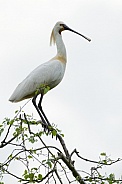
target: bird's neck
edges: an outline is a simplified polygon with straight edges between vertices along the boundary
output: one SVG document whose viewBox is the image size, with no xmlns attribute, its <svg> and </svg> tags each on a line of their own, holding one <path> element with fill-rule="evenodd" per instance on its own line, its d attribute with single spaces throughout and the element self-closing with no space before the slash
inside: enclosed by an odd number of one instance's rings
<svg viewBox="0 0 122 184">
<path fill-rule="evenodd" d="M 66 50 L 64 43 L 62 39 L 62 37 L 59 33 L 55 35 L 56 39 L 55 37 L 57 49 L 57 57 L 59 57 L 63 59 L 64 61 L 65 59 L 65 63 L 67 61 Z"/>
</svg>

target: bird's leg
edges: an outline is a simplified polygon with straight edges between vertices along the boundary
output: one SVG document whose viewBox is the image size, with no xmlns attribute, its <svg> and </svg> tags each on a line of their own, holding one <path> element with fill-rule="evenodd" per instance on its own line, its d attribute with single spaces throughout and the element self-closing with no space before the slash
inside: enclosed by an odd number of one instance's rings
<svg viewBox="0 0 122 184">
<path fill-rule="evenodd" d="M 38 105 L 38 107 L 40 110 L 48 125 L 48 126 L 52 126 L 51 125 L 49 122 L 49 121 L 46 116 L 42 108 L 42 105 L 41 105 L 43 97 L 44 96 L 42 92 L 41 95 Z"/>
<path fill-rule="evenodd" d="M 36 99 L 38 95 L 37 93 L 34 97 L 33 96 L 32 102 L 38 113 L 41 119 L 44 126 L 45 127 L 46 126 L 47 128 L 47 124 L 44 118 L 43 117 L 43 116 L 40 111 L 37 105 L 36 104 Z"/>
</svg>

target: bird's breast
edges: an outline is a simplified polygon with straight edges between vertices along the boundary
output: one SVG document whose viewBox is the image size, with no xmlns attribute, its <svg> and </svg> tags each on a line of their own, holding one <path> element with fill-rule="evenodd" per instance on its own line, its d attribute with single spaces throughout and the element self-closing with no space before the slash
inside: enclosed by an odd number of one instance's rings
<svg viewBox="0 0 122 184">
<path fill-rule="evenodd" d="M 45 82 L 51 87 L 49 88 L 53 88 L 58 85 L 61 81 L 64 75 L 65 71 L 65 69 L 66 65 L 62 62 L 58 61 L 60 60 L 55 60 L 53 61 L 49 61 L 51 62 L 50 65 L 48 72 L 47 70 L 48 75 L 47 73 L 48 78 L 47 76 L 47 81 L 43 81 Z"/>
</svg>

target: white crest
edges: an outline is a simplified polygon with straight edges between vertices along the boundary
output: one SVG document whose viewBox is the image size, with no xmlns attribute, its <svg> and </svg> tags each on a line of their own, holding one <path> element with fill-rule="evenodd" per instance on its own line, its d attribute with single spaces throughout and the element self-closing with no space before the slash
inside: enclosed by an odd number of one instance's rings
<svg viewBox="0 0 122 184">
<path fill-rule="evenodd" d="M 55 41 L 56 43 L 54 34 L 54 30 L 53 28 L 50 38 L 50 45 L 51 47 L 53 43 L 55 46 Z"/>
</svg>

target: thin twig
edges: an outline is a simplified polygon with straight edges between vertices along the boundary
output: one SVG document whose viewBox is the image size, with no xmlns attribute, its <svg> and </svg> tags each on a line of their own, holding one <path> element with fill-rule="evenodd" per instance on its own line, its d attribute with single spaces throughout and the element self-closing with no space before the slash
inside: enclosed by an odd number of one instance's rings
<svg viewBox="0 0 122 184">
<path fill-rule="evenodd" d="M 10 141 L 5 142 L 5 140 L 2 141 L 0 147 L 1 148 L 5 147 L 8 143 L 9 144 L 21 134 L 16 134 L 16 135 L 9 140 Z"/>
<path fill-rule="evenodd" d="M 80 156 L 78 151 L 75 149 L 75 152 L 78 157 L 85 161 L 86 161 L 97 164 L 106 165 L 111 165 L 117 162 L 122 161 L 122 159 L 118 158 L 117 160 L 113 161 L 110 162 L 112 163 L 105 163 L 100 161 L 96 161 L 84 158 L 85 157 Z"/>
<path fill-rule="evenodd" d="M 63 184 L 63 183 L 57 171 L 57 170 L 56 168 L 55 173 L 60 183 Z"/>
<path fill-rule="evenodd" d="M 6 145 L 5 142 L 8 136 L 10 129 L 12 126 L 11 124 L 10 124 L 5 137 L 3 141 L 1 141 L 1 143 L 0 148 L 4 147 Z"/>
</svg>

